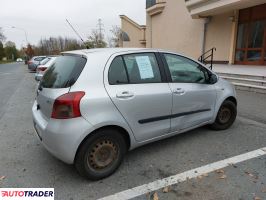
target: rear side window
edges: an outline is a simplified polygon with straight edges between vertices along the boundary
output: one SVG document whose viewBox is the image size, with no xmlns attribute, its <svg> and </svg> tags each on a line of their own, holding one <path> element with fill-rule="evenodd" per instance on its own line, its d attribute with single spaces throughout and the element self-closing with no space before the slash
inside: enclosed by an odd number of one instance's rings
<svg viewBox="0 0 266 200">
<path fill-rule="evenodd" d="M 108 77 L 109 81 L 109 84 L 113 85 L 120 84 L 127 84 L 128 82 L 126 71 L 124 65 L 123 60 L 124 59 L 120 56 L 114 59 L 109 69 Z"/>
<path fill-rule="evenodd" d="M 87 60 L 84 58 L 80 56 L 71 56 L 67 55 L 65 56 L 61 56 L 56 59 L 54 64 L 49 68 L 48 69 L 44 75 L 40 84 L 41 87 L 46 88 L 66 88 L 72 86 L 76 81 L 83 69 L 85 65 Z"/>
<path fill-rule="evenodd" d="M 109 84 L 113 85 L 116 84 L 128 84 L 151 83 L 159 83 L 163 80 L 161 80 L 161 76 L 158 64 L 155 56 L 154 53 L 139 53 L 137 54 L 132 54 L 116 57 L 112 63 L 109 69 L 108 80 L 109 78 Z"/>
</svg>

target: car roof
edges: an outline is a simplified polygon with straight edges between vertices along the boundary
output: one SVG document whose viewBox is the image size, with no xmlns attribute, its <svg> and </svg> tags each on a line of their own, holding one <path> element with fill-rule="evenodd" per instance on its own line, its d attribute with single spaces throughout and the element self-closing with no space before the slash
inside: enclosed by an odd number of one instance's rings
<svg viewBox="0 0 266 200">
<path fill-rule="evenodd" d="M 86 49 L 70 51 L 62 52 L 62 54 L 77 54 L 86 55 L 92 53 L 103 53 L 112 54 L 125 52 L 130 51 L 140 51 L 153 50 L 153 51 L 157 49 L 140 48 L 95 48 L 93 49 Z"/>
<path fill-rule="evenodd" d="M 155 52 L 155 51 L 160 52 L 172 54 L 178 55 L 189 59 L 194 61 L 200 63 L 199 61 L 194 58 L 191 57 L 180 53 L 169 50 L 162 49 L 148 48 L 96 48 L 92 49 L 86 49 L 70 51 L 63 52 L 60 54 L 74 54 L 87 56 L 92 53 L 103 53 L 107 56 L 111 56 L 110 55 L 129 52 L 130 53 L 142 52 L 146 52 L 150 51 Z"/>
</svg>

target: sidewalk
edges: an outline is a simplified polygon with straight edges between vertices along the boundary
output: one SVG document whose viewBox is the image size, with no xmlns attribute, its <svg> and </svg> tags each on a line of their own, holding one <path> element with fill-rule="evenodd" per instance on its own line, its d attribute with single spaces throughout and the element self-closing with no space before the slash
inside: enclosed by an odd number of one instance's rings
<svg viewBox="0 0 266 200">
<path fill-rule="evenodd" d="M 266 66 L 262 66 L 246 65 L 234 65 L 218 64 L 214 64 L 213 67 L 213 71 L 217 72 L 218 73 L 226 73 L 235 74 L 248 75 L 261 76 L 265 76 L 266 78 Z"/>
</svg>

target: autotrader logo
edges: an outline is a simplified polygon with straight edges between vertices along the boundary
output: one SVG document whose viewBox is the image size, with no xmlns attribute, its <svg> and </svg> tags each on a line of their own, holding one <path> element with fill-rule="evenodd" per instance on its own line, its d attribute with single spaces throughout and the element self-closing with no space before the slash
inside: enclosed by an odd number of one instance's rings
<svg viewBox="0 0 266 200">
<path fill-rule="evenodd" d="M 39 200 L 54 200 L 54 188 L 0 188 L 0 200 L 7 200 L 5 199 L 12 200 L 34 200 L 38 199 Z"/>
</svg>

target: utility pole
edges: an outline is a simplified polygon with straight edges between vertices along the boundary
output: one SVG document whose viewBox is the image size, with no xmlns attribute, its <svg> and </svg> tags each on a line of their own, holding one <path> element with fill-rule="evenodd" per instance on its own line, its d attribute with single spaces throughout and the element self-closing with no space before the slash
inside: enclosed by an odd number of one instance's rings
<svg viewBox="0 0 266 200">
<path fill-rule="evenodd" d="M 100 37 L 101 42 L 103 39 L 102 31 L 103 32 L 104 31 L 103 26 L 104 28 L 104 24 L 102 23 L 102 19 L 98 19 L 98 24 L 97 25 Z"/>
</svg>

